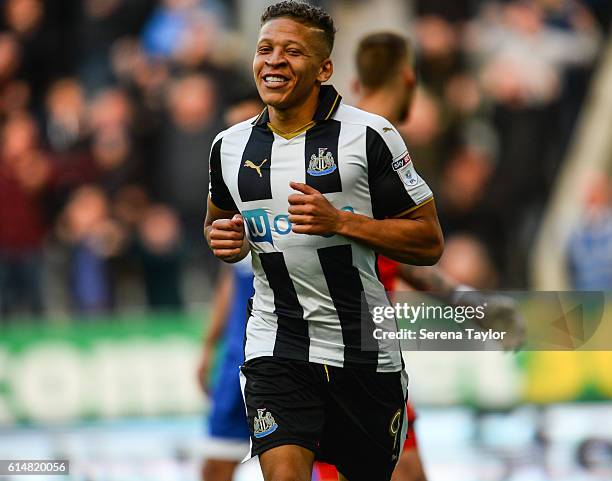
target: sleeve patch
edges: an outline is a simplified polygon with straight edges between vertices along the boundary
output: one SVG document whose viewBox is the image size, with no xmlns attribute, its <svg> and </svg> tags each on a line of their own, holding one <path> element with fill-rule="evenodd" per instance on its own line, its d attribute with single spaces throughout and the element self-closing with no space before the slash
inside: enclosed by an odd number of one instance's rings
<svg viewBox="0 0 612 481">
<path fill-rule="evenodd" d="M 393 162 L 392 166 L 395 171 L 399 176 L 401 180 L 405 185 L 409 187 L 413 187 L 417 185 L 421 180 L 408 153 L 404 157 Z"/>
<path fill-rule="evenodd" d="M 406 152 L 405 155 L 392 162 L 392 167 L 394 171 L 397 171 L 401 169 L 408 164 L 412 162 L 410 156 L 408 152 Z"/>
</svg>

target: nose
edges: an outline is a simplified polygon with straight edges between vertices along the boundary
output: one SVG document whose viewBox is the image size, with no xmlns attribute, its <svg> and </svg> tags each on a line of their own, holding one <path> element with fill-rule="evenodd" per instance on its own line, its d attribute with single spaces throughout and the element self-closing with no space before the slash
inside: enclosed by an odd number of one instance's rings
<svg viewBox="0 0 612 481">
<path fill-rule="evenodd" d="M 271 66 L 277 66 L 284 63 L 286 61 L 285 57 L 281 48 L 275 48 L 271 53 L 266 59 L 265 61 L 266 65 Z"/>
</svg>

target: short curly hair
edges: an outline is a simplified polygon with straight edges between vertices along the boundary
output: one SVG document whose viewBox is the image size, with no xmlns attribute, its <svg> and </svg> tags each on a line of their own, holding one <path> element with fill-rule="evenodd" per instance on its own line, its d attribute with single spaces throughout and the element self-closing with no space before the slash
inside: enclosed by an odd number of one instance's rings
<svg viewBox="0 0 612 481">
<path fill-rule="evenodd" d="M 327 55 L 332 53 L 336 31 L 332 17 L 323 9 L 300 1 L 289 0 L 285 0 L 272 5 L 266 8 L 261 17 L 261 23 L 262 27 L 266 22 L 276 18 L 288 17 L 307 26 L 316 28 L 322 31 L 324 41 L 328 51 Z"/>
</svg>

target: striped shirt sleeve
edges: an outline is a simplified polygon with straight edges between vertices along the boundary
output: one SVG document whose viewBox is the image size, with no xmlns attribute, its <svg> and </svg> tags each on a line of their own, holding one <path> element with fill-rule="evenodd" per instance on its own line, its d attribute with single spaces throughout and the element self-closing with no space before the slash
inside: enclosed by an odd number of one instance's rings
<svg viewBox="0 0 612 481">
<path fill-rule="evenodd" d="M 238 210 L 235 203 L 223 178 L 222 171 L 221 152 L 222 138 L 220 138 L 214 142 L 211 150 L 209 163 L 210 175 L 209 193 L 212 203 L 220 209 L 231 211 L 236 211 Z"/>
<path fill-rule="evenodd" d="M 374 218 L 381 219 L 397 216 L 419 206 L 432 198 L 433 194 L 429 187 L 416 171 L 404 142 L 397 131 L 390 125 L 379 129 L 367 127 L 366 138 L 366 145 L 368 168 L 368 179 Z"/>
</svg>

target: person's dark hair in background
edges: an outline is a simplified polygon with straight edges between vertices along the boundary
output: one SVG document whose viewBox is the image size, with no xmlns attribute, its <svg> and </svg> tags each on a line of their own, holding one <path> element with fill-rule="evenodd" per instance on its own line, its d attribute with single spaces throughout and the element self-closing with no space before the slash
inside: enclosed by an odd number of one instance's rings
<svg viewBox="0 0 612 481">
<path fill-rule="evenodd" d="M 407 120 L 410 109 L 416 89 L 416 78 L 413 65 L 413 54 L 411 44 L 401 35 L 391 32 L 380 32 L 371 34 L 363 38 L 358 45 L 355 61 L 359 80 L 359 87 L 362 101 L 372 102 L 385 111 L 384 117 L 396 123 L 402 122 Z M 366 105 L 364 110 L 369 110 Z"/>
<path fill-rule="evenodd" d="M 407 62 L 413 64 L 413 53 L 411 48 L 407 41 L 400 35 L 389 32 L 381 32 L 364 37 L 359 44 L 356 57 L 356 62 L 359 79 L 362 86 L 368 89 L 376 89 L 381 87 L 393 79 L 393 75 Z"/>
</svg>

